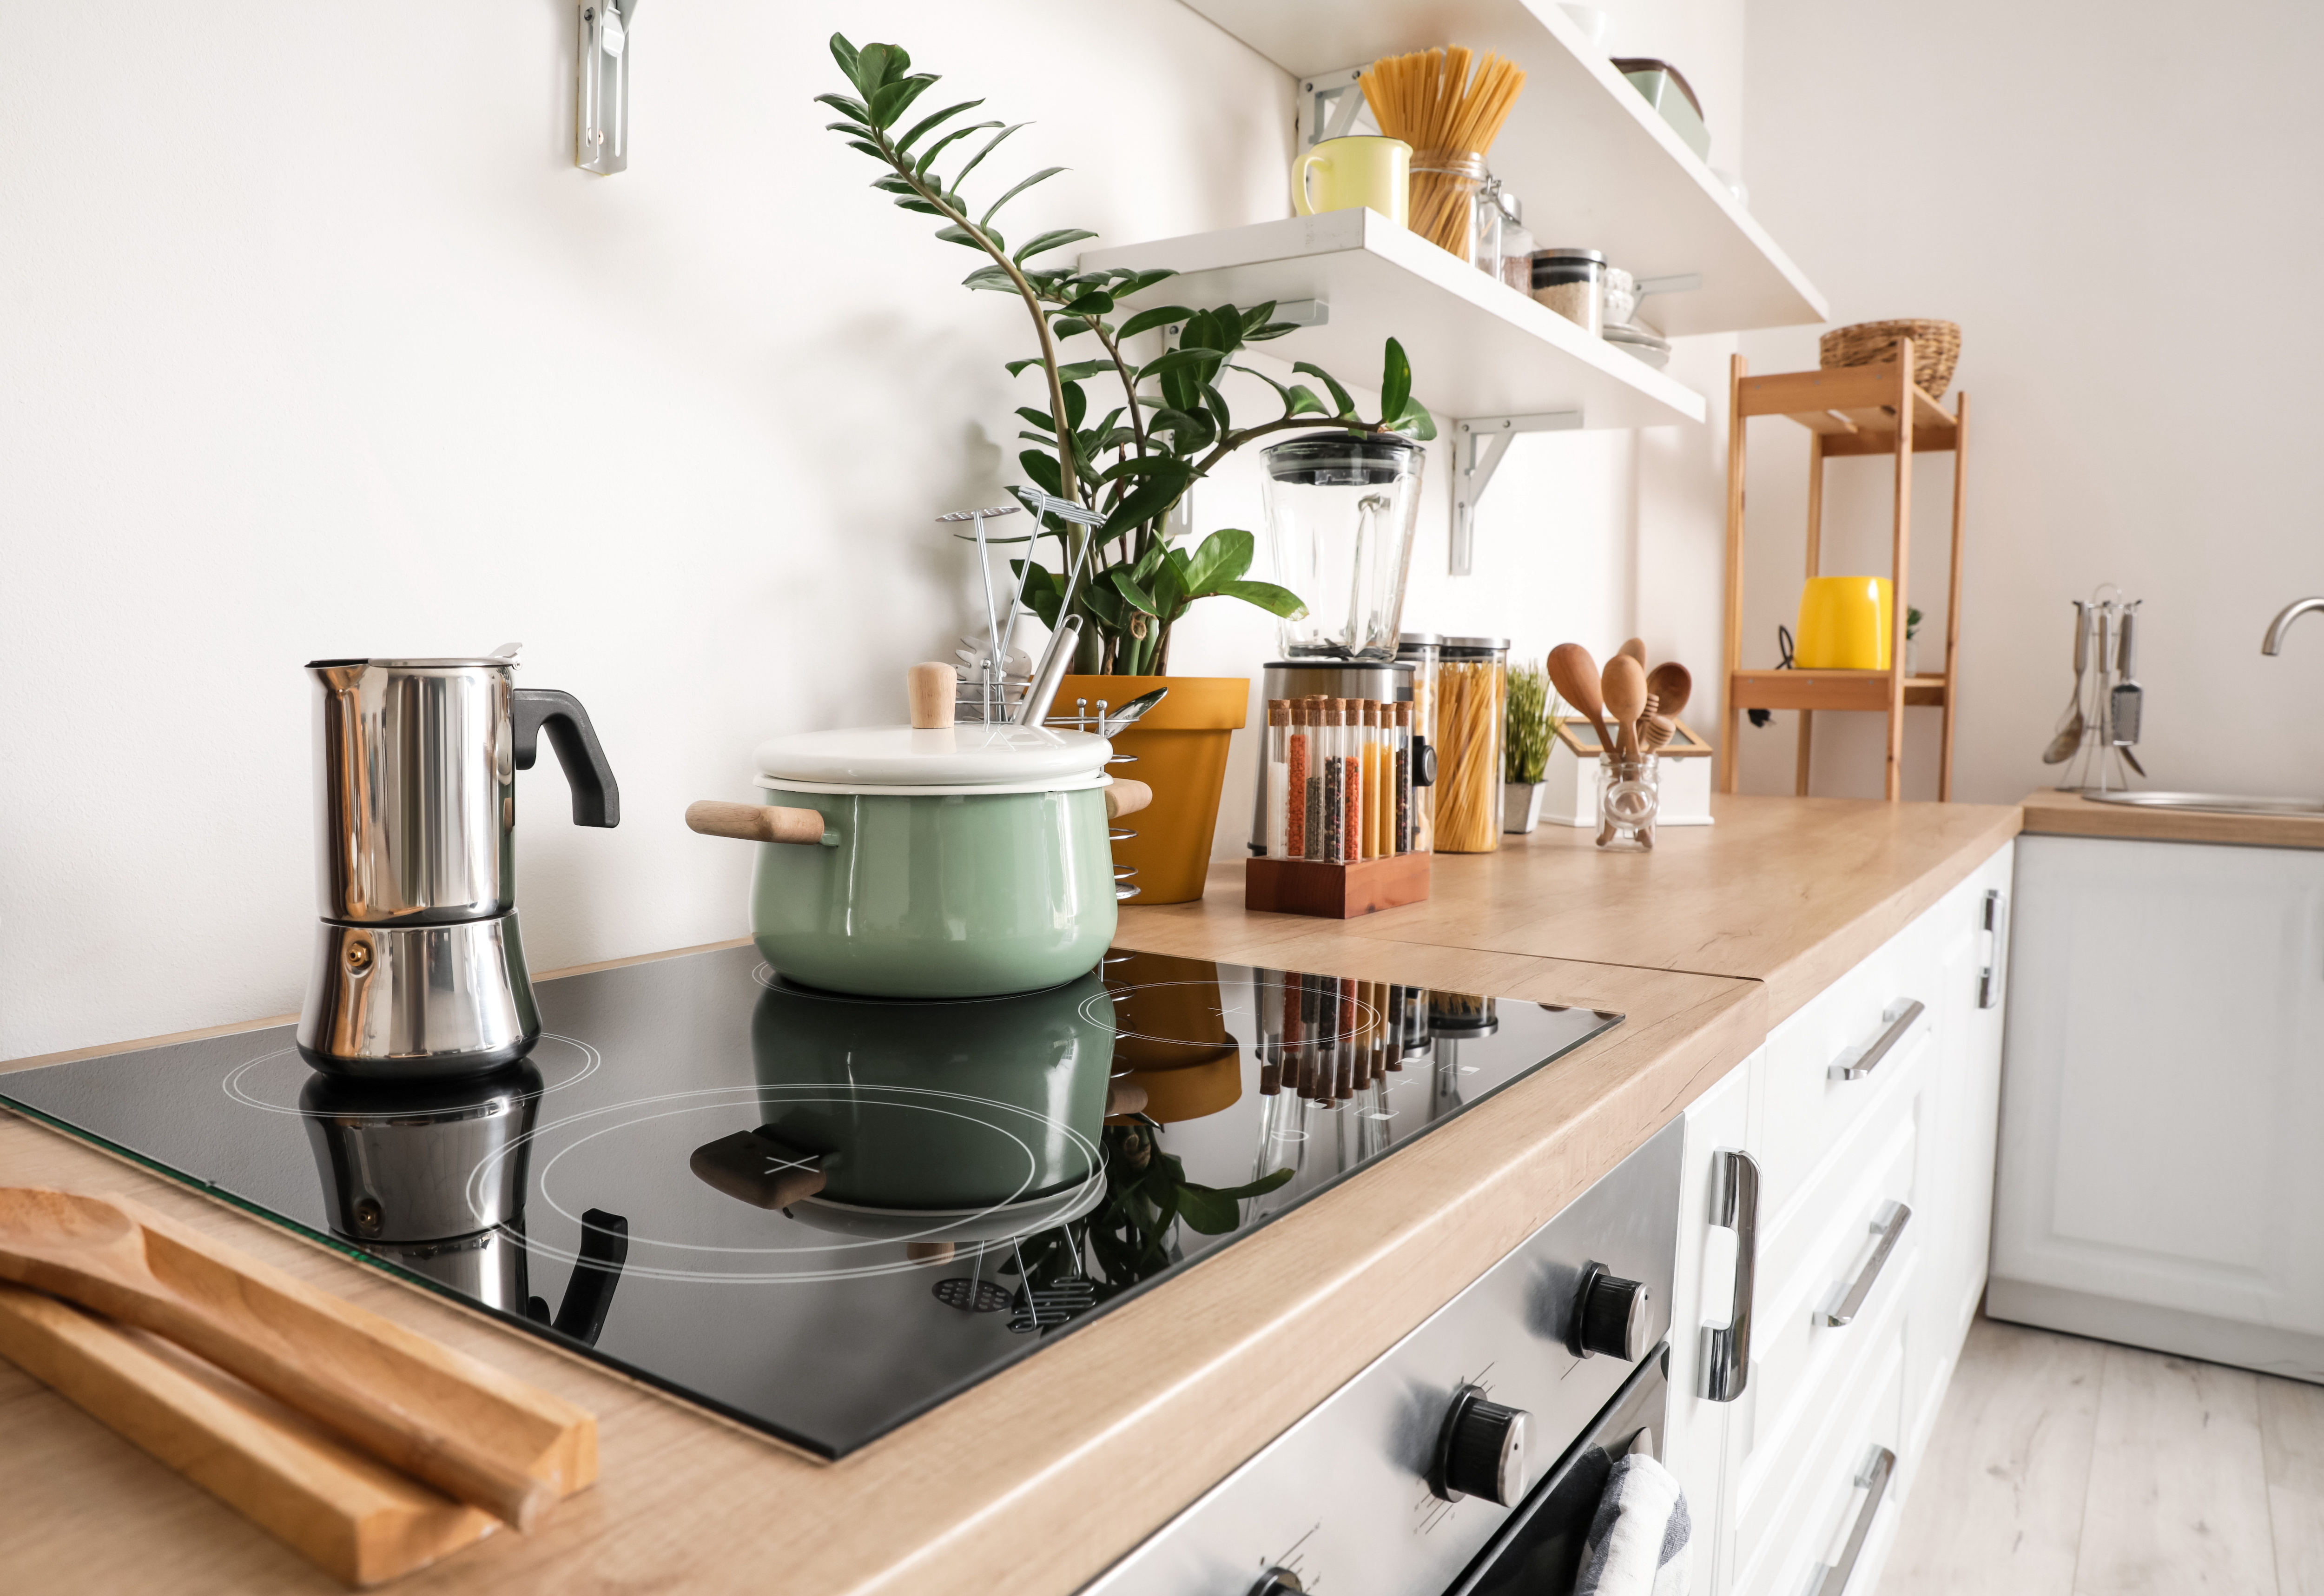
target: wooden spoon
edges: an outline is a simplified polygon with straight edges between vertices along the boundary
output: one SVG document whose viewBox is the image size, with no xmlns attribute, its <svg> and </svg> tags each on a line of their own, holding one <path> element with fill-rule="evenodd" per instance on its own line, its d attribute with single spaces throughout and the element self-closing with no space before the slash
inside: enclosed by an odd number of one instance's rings
<svg viewBox="0 0 2324 1596">
<path fill-rule="evenodd" d="M 0 1188 L 0 1278 L 56 1296 L 168 1340 L 266 1392 L 361 1448 L 451 1496 L 528 1532 L 557 1498 L 554 1487 L 494 1458 L 457 1435 L 434 1429 L 380 1392 L 359 1384 L 360 1372 L 321 1367 L 307 1360 L 300 1348 L 232 1296 L 198 1302 L 155 1275 L 146 1254 L 144 1229 L 128 1213 L 105 1199 L 43 1188 Z"/>
<path fill-rule="evenodd" d="M 1610 753 L 1616 747 L 1606 723 L 1599 668 L 1590 652 L 1580 644 L 1565 643 L 1552 649 L 1546 662 L 1552 684 L 1560 697 L 1589 718 L 1596 727 L 1601 749 Z"/>
<path fill-rule="evenodd" d="M 1620 647 L 1617 653 L 1632 658 L 1645 669 L 1646 658 L 1646 646 L 1641 638 L 1633 637 L 1627 640 Z"/>
<path fill-rule="evenodd" d="M 1658 707 L 1655 713 L 1666 719 L 1675 720 L 1683 711 L 1691 697 L 1692 678 L 1687 668 L 1674 661 L 1654 667 L 1647 678 L 1648 688 L 1658 699 Z"/>
<path fill-rule="evenodd" d="M 1606 664 L 1601 679 L 1601 693 L 1606 713 L 1614 722 L 1621 740 L 1621 756 L 1627 763 L 1637 759 L 1637 720 L 1644 710 L 1647 694 L 1646 671 L 1637 660 L 1626 654 L 1618 654 Z"/>
</svg>

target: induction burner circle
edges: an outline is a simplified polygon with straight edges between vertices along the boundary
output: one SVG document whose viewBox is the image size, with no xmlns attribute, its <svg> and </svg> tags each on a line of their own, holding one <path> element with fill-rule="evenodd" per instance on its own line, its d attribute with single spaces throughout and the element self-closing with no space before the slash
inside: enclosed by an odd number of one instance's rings
<svg viewBox="0 0 2324 1596">
<path fill-rule="evenodd" d="M 300 1055 L 293 1046 L 259 1056 L 234 1067 L 222 1080 L 222 1090 L 238 1103 L 267 1112 L 305 1118 L 343 1118 L 339 1112 L 311 1111 L 300 1106 L 300 1093 L 318 1073 Z M 604 1060 L 596 1048 L 576 1038 L 544 1031 L 538 1041 L 562 1045 L 545 1052 L 539 1046 L 526 1057 L 542 1075 L 545 1084 L 540 1095 L 545 1096 L 578 1084 L 598 1071 Z"/>
<path fill-rule="evenodd" d="M 1259 1019 L 1249 1003 L 1228 1001 L 1218 982 L 1192 982 L 1114 983 L 1104 994 L 1094 994 L 1084 1002 L 1079 1011 L 1084 1019 L 1111 1032 L 1116 1038 L 1198 1048 L 1220 1046 L 1219 1036 L 1191 1037 L 1164 1034 L 1123 1024 L 1125 1008 L 1137 995 L 1162 992 L 1174 988 L 1206 989 L 1219 999 L 1204 1011 L 1217 1018 L 1222 1031 L 1231 1019 L 1247 1021 L 1250 1034 L 1259 1034 Z M 1301 1042 L 1358 1040 L 1385 1022 L 1380 1009 L 1360 998 L 1351 998 L 1342 991 L 1337 998 L 1341 1028 L 1329 1038 L 1302 1034 Z M 1284 992 L 1286 1010 L 1296 1000 L 1297 989 L 1286 985 Z M 1159 1011 L 1166 1004 L 1147 1005 L 1148 1012 Z M 1113 1010 L 1110 1014 L 1099 1007 L 1102 1001 Z"/>
<path fill-rule="evenodd" d="M 593 1164 L 641 1158 L 641 1149 L 621 1145 L 663 1122 L 715 1114 L 733 1126 L 741 1109 L 758 1121 L 772 1100 L 798 1104 L 844 1104 L 899 1113 L 938 1115 L 976 1125 L 1017 1150 L 1024 1167 L 1015 1190 L 999 1202 L 976 1208 L 937 1210 L 874 1209 L 810 1196 L 791 1206 L 821 1209 L 835 1219 L 861 1217 L 880 1226 L 879 1235 L 834 1234 L 798 1220 L 786 1222 L 778 1240 L 749 1246 L 691 1241 L 631 1231 L 623 1276 L 689 1283 L 760 1285 L 814 1282 L 893 1274 L 923 1268 L 923 1260 L 893 1256 L 899 1243 L 952 1240 L 967 1250 L 1005 1243 L 1008 1237 L 1052 1229 L 1090 1212 L 1104 1195 L 1103 1156 L 1098 1143 L 1064 1121 L 1019 1104 L 956 1091 L 888 1085 L 853 1088 L 836 1083 L 715 1087 L 646 1097 L 579 1112 L 541 1125 L 484 1158 L 468 1178 L 472 1195 L 489 1178 L 495 1165 L 530 1146 L 534 1160 L 530 1198 L 579 1226 L 584 1211 L 601 1204 L 600 1193 L 565 1195 L 559 1185 L 578 1180 L 582 1163 L 565 1164 L 574 1154 Z M 1033 1149 L 1010 1123 L 1030 1131 L 1066 1137 L 1084 1156 L 1088 1174 L 1065 1191 L 1027 1198 L 1038 1167 Z M 683 1129 L 668 1148 L 642 1149 L 643 1163 L 669 1158 L 700 1139 L 701 1130 Z M 579 1254 L 544 1242 L 537 1234 L 526 1243 L 535 1255 L 578 1263 Z M 998 1226 L 1001 1236 L 964 1236 L 962 1232 Z"/>
</svg>

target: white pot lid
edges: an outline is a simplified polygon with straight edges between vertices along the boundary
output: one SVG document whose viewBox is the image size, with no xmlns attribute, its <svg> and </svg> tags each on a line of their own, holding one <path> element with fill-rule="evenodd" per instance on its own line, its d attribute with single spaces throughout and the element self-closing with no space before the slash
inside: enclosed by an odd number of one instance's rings
<svg viewBox="0 0 2324 1596">
<path fill-rule="evenodd" d="M 777 737 L 761 744 L 755 753 L 762 784 L 828 791 L 899 789 L 1015 791 L 1058 790 L 1101 785 L 1111 748 L 1106 740 L 1086 733 L 1006 724 L 964 724 L 936 729 L 890 726 L 832 730 Z"/>
</svg>

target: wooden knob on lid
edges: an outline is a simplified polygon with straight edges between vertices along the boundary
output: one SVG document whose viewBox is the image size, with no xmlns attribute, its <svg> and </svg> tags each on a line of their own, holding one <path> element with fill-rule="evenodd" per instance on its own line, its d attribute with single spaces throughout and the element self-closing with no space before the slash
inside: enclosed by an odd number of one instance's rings
<svg viewBox="0 0 2324 1596">
<path fill-rule="evenodd" d="M 942 662 L 924 662 L 911 666 L 907 675 L 911 724 L 915 729 L 945 729 L 954 726 L 957 676 L 953 667 Z"/>
</svg>

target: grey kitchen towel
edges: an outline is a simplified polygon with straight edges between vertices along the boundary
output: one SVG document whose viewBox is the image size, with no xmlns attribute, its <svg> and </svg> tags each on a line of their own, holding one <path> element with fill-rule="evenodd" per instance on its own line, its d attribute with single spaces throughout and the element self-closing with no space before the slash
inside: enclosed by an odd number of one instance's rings
<svg viewBox="0 0 2324 1596">
<path fill-rule="evenodd" d="M 1617 1462 L 1603 1491 L 1586 1539 L 1576 1596 L 1684 1596 L 1688 1587 L 1691 1521 L 1683 1493 L 1675 1476 L 1650 1453 L 1628 1454 Z"/>
</svg>

